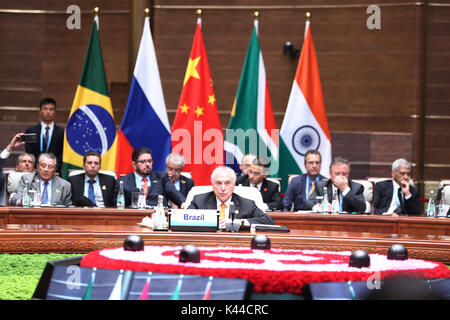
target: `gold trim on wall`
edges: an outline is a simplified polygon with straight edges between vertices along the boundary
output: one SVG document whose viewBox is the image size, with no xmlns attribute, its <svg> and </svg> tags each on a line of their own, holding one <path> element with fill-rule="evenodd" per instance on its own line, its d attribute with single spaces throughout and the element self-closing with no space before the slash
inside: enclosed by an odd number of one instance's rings
<svg viewBox="0 0 450 320">
<path fill-rule="evenodd" d="M 43 10 L 23 9 L 0 9 L 0 13 L 17 14 L 64 14 L 64 15 L 68 14 L 66 10 Z M 101 14 L 128 14 L 131 12 L 128 10 L 103 10 L 102 9 Z M 92 14 L 92 10 L 80 10 L 81 14 Z"/>
</svg>

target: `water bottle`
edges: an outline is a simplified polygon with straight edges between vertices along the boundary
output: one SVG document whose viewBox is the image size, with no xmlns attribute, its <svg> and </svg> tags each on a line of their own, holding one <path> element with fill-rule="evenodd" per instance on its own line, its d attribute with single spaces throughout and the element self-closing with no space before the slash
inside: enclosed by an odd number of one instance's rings
<svg viewBox="0 0 450 320">
<path fill-rule="evenodd" d="M 22 206 L 25 207 L 30 207 L 30 201 L 29 188 L 29 184 L 27 180 L 25 180 L 25 184 L 24 191 L 22 197 Z"/>
<path fill-rule="evenodd" d="M 444 189 L 443 187 L 441 194 L 441 196 L 438 209 L 437 212 L 437 217 L 446 217 L 446 215 L 448 208 L 445 202 L 445 194 Z"/>
<path fill-rule="evenodd" d="M 164 209 L 163 198 L 164 200 L 163 195 L 159 195 L 158 198 L 157 207 L 156 205 L 155 211 L 153 215 L 154 229 L 161 230 L 165 230 L 167 222 Z"/>
<path fill-rule="evenodd" d="M 329 205 L 327 193 L 327 189 L 325 186 L 323 192 L 322 209 L 322 213 L 328 213 L 329 211 Z"/>
<path fill-rule="evenodd" d="M 144 182 L 141 182 L 141 187 L 140 192 L 138 198 L 138 208 L 143 209 L 145 209 L 146 205 L 146 196 L 147 196 L 144 192 Z"/>
<path fill-rule="evenodd" d="M 117 208 L 122 209 L 126 208 L 125 207 L 125 198 L 123 186 L 123 181 L 120 181 L 120 185 L 118 194 L 117 199 Z"/>
<path fill-rule="evenodd" d="M 435 191 L 431 190 L 427 209 L 426 214 L 427 212 L 427 217 L 434 217 L 436 213 L 435 201 L 434 198 L 434 192 Z"/>
<path fill-rule="evenodd" d="M 39 179 L 36 179 L 35 181 L 36 189 L 35 189 L 36 191 L 34 195 L 34 207 L 40 207 L 41 205 L 41 198 L 40 187 L 40 183 Z"/>
<path fill-rule="evenodd" d="M 339 213 L 339 201 L 338 196 L 337 189 L 333 189 L 332 207 L 332 213 Z"/>
</svg>

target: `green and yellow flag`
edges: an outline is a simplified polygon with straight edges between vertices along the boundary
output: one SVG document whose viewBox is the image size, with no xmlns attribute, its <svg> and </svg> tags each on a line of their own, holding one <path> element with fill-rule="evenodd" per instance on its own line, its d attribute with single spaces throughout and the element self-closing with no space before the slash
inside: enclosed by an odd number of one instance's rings
<svg viewBox="0 0 450 320">
<path fill-rule="evenodd" d="M 81 169 L 83 162 L 83 157 L 87 152 L 94 151 L 98 153 L 102 156 L 102 170 L 115 170 L 116 149 L 117 145 L 116 138 L 116 130 L 110 96 L 107 84 L 106 77 L 98 31 L 98 17 L 95 17 L 93 26 L 80 80 L 77 89 L 65 131 L 63 155 L 62 177 L 67 178 L 69 169 Z"/>
</svg>

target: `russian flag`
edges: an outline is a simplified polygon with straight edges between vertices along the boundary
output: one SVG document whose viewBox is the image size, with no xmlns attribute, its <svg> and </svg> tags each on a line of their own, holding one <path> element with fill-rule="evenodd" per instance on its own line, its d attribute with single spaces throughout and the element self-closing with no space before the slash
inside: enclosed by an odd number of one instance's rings
<svg viewBox="0 0 450 320">
<path fill-rule="evenodd" d="M 121 125 L 118 131 L 118 139 L 116 169 L 117 175 L 123 174 L 127 174 L 133 171 L 131 156 L 134 149 L 141 147 L 148 147 L 153 152 L 153 170 L 158 171 L 165 171 L 165 158 L 170 153 L 171 147 L 171 133 L 160 78 L 155 51 L 150 29 L 149 18 L 146 17 L 138 54 L 126 108 Z"/>
</svg>

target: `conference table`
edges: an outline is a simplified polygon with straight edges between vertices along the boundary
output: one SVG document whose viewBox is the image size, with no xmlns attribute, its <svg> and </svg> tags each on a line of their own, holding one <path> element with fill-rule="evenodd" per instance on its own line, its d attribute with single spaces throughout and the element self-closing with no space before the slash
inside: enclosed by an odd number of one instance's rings
<svg viewBox="0 0 450 320">
<path fill-rule="evenodd" d="M 48 252 L 85 253 L 99 249 L 123 246 L 124 239 L 129 235 L 140 235 L 147 245 L 176 245 L 193 244 L 199 246 L 248 246 L 256 233 L 249 230 L 237 233 L 223 232 L 197 232 L 157 231 L 137 225 L 145 216 L 150 216 L 153 210 L 105 208 L 58 208 L 52 207 L 40 208 L 0 207 L 0 253 L 43 253 Z M 336 251 L 350 251 L 362 249 L 370 253 L 386 254 L 389 247 L 394 244 L 401 243 L 407 248 L 410 257 L 435 261 L 450 264 L 450 218 L 432 218 L 420 216 L 393 216 L 341 214 L 322 214 L 307 212 L 269 212 L 277 224 L 290 227 L 289 233 L 274 232 L 262 233 L 269 237 L 274 248 L 297 249 L 314 249 Z"/>
</svg>

